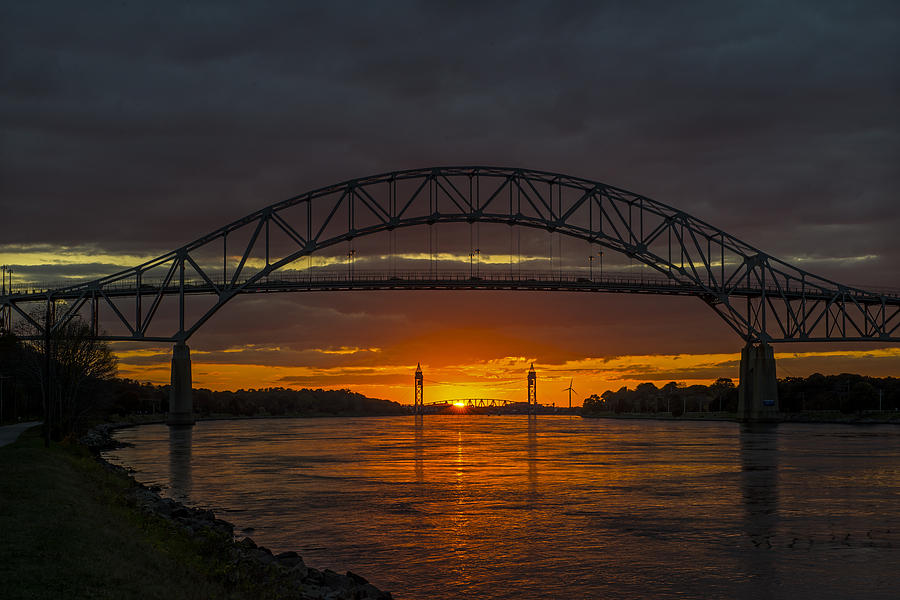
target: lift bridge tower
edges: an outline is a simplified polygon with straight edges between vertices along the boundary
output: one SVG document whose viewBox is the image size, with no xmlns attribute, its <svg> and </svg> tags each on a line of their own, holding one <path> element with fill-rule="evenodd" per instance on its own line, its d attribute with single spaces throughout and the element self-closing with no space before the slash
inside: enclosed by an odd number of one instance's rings
<svg viewBox="0 0 900 600">
<path fill-rule="evenodd" d="M 414 380 L 414 413 L 417 415 L 423 414 L 424 409 L 423 398 L 423 374 L 420 363 L 418 362 Z"/>
<path fill-rule="evenodd" d="M 527 388 L 528 414 L 536 414 L 537 405 L 536 392 L 536 373 L 532 362 L 527 378 Z"/>
</svg>

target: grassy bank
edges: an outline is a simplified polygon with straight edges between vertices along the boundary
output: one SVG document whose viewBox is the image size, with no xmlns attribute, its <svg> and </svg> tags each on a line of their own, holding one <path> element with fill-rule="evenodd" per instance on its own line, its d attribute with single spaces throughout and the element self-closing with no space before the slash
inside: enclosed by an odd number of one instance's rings
<svg viewBox="0 0 900 600">
<path fill-rule="evenodd" d="M 77 445 L 61 444 L 44 449 L 38 429 L 27 430 L 14 444 L 0 448 L 0 530 L 3 540 L 0 546 L 0 586 L 2 598 L 244 598 L 239 591 L 228 591 L 211 575 L 215 565 L 205 560 L 197 543 L 162 519 L 142 514 L 126 500 L 126 491 L 131 485 L 127 478 L 104 469 L 85 449 Z"/>
</svg>

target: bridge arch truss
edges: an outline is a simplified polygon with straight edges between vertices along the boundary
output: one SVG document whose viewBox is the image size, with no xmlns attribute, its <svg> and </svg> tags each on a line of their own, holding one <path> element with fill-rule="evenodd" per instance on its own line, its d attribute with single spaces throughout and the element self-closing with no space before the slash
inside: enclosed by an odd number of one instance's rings
<svg viewBox="0 0 900 600">
<path fill-rule="evenodd" d="M 843 285 L 794 267 L 681 210 L 614 186 L 567 175 L 524 169 L 476 166 L 415 169 L 355 179 L 317 189 L 262 208 L 177 249 L 142 264 L 93 281 L 47 289 L 9 289 L 0 299 L 5 328 L 15 320 L 29 323 L 35 338 L 43 335 L 44 324 L 28 307 L 43 304 L 60 306 L 52 327 L 59 327 L 75 314 L 86 314 L 96 336 L 103 339 L 184 343 L 237 294 L 348 289 L 487 289 L 597 291 L 688 295 L 700 298 L 749 344 L 796 341 L 900 341 L 900 295 Z M 636 281 L 623 278 L 546 274 L 494 273 L 483 276 L 433 273 L 365 274 L 348 269 L 347 276 L 315 277 L 311 271 L 293 271 L 300 260 L 381 232 L 451 223 L 492 223 L 532 229 L 577 239 L 644 265 L 653 276 Z M 208 302 L 199 310 L 187 310 L 186 297 L 205 296 Z M 100 323 L 114 322 L 115 333 L 102 332 Z M 169 317 L 161 316 L 163 306 L 169 306 Z"/>
</svg>

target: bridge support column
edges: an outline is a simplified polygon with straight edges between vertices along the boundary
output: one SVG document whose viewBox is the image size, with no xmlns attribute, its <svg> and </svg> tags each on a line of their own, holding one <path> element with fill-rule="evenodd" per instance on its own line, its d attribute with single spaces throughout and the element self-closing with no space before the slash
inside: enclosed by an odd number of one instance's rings
<svg viewBox="0 0 900 600">
<path fill-rule="evenodd" d="M 777 421 L 779 412 L 775 361 L 773 348 L 764 342 L 758 345 L 748 344 L 742 351 L 741 357 L 738 410 L 738 419 L 744 422 L 756 422 Z"/>
<path fill-rule="evenodd" d="M 195 422 L 193 410 L 191 364 L 189 347 L 183 343 L 178 343 L 174 346 L 171 367 L 171 382 L 169 402 L 169 410 L 166 423 L 171 426 L 192 426 Z"/>
</svg>

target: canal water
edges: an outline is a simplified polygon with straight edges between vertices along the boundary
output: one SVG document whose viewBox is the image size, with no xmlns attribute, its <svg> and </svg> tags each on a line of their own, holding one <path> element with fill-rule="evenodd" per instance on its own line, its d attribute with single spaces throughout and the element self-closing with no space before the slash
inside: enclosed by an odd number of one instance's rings
<svg viewBox="0 0 900 600">
<path fill-rule="evenodd" d="M 106 454 L 111 461 L 134 469 L 137 480 L 163 486 L 165 495 L 208 509 L 236 525 L 236 531 L 275 551 L 297 550 L 309 566 L 359 573 L 400 600 L 455 598 L 499 599 L 546 598 L 897 598 L 900 587 L 900 427 L 790 424 L 754 428 L 733 423 L 594 419 L 548 416 L 413 416 L 405 417 L 238 420 L 202 422 L 187 432 L 152 424 L 118 431 L 117 438 L 135 445 Z"/>
</svg>

